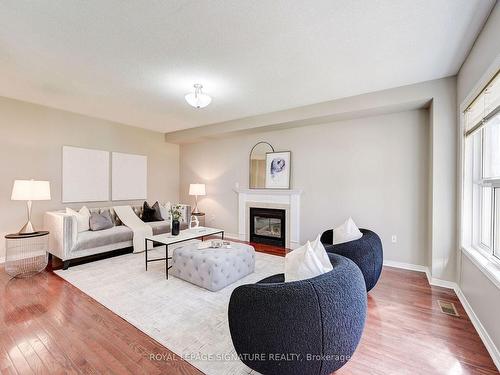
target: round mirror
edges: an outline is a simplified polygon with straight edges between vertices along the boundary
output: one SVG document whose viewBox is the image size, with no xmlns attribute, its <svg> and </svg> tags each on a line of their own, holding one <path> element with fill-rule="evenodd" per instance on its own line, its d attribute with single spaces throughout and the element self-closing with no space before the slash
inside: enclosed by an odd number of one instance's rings
<svg viewBox="0 0 500 375">
<path fill-rule="evenodd" d="M 252 189 L 264 189 L 266 186 L 265 180 L 266 172 L 265 174 L 266 166 L 266 153 L 270 152 L 274 152 L 272 145 L 267 142 L 258 142 L 252 149 L 250 153 L 249 178 L 249 187 Z"/>
</svg>

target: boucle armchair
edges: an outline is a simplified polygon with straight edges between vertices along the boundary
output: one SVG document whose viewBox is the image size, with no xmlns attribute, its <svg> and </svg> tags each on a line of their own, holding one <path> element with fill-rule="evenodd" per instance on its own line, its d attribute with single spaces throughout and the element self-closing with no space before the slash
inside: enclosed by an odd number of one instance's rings
<svg viewBox="0 0 500 375">
<path fill-rule="evenodd" d="M 329 255 L 334 270 L 310 279 L 285 283 L 283 274 L 274 275 L 255 284 L 243 285 L 235 289 L 230 298 L 228 315 L 230 332 L 235 349 L 243 362 L 252 369 L 266 375 L 324 375 L 329 374 L 343 366 L 353 354 L 361 338 L 366 318 L 367 298 L 363 277 L 359 269 L 350 259 L 334 254 Z"/>
<path fill-rule="evenodd" d="M 327 230 L 321 235 L 321 240 L 327 252 L 341 255 L 350 259 L 355 262 L 363 274 L 365 281 L 367 291 L 370 291 L 376 284 L 381 274 L 383 263 L 383 252 L 382 243 L 378 235 L 374 232 L 367 229 L 360 229 L 363 236 L 357 240 L 333 245 L 333 230 Z"/>
</svg>

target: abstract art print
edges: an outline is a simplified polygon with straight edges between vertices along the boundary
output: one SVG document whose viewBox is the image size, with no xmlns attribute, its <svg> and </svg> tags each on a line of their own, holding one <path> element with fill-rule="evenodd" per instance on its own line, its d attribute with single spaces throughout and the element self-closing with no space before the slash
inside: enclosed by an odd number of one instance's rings
<svg viewBox="0 0 500 375">
<path fill-rule="evenodd" d="M 273 189 L 290 189 L 290 171 L 291 151 L 283 151 L 281 152 L 271 152 L 266 154 L 266 188 Z"/>
</svg>

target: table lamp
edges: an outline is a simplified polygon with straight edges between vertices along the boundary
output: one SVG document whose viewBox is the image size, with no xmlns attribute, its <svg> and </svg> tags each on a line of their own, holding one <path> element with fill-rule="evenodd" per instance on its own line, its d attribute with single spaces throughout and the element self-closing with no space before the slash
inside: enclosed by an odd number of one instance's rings
<svg viewBox="0 0 500 375">
<path fill-rule="evenodd" d="M 198 196 L 205 196 L 206 194 L 205 188 L 205 184 L 201 184 L 198 183 L 194 184 L 190 184 L 189 191 L 189 195 L 193 196 L 194 194 L 195 198 L 195 206 L 192 212 L 192 214 L 198 214 L 200 213 L 197 206 L 198 202 Z"/>
<path fill-rule="evenodd" d="M 50 181 L 21 180 L 15 180 L 12 191 L 11 200 L 16 201 L 27 201 L 27 212 L 28 216 L 26 224 L 20 229 L 19 234 L 28 234 L 37 233 L 31 221 L 31 215 L 32 201 L 41 200 L 51 200 L 50 191 Z"/>
</svg>

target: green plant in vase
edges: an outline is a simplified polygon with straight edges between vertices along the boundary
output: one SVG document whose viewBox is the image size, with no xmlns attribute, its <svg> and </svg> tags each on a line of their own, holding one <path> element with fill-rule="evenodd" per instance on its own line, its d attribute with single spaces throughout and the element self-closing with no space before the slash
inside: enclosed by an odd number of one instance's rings
<svg viewBox="0 0 500 375">
<path fill-rule="evenodd" d="M 174 236 L 178 235 L 180 231 L 180 221 L 182 217 L 182 206 L 178 204 L 179 205 L 172 205 L 169 211 L 172 222 L 171 229 L 171 234 Z"/>
</svg>

